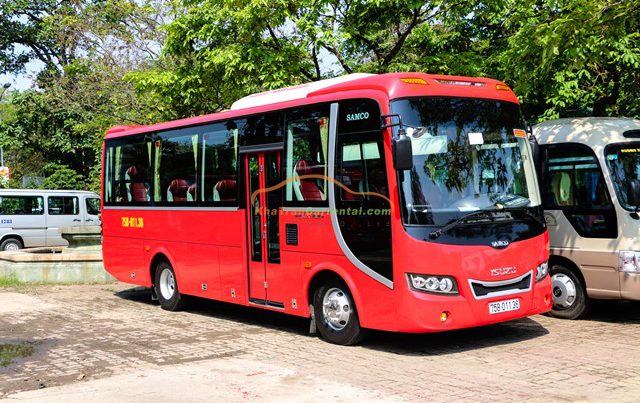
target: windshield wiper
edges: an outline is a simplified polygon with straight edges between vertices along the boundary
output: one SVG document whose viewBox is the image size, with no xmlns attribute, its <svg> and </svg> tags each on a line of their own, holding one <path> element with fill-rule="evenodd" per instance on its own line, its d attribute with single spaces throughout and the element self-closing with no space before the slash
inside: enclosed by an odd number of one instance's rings
<svg viewBox="0 0 640 403">
<path fill-rule="evenodd" d="M 473 217 L 478 216 L 484 216 L 490 218 L 492 222 L 495 218 L 490 214 L 500 210 L 496 209 L 489 210 L 483 209 L 485 210 L 479 210 L 468 213 L 438 229 L 429 233 L 429 239 L 436 239 L 442 235 L 445 232 L 455 227 L 461 223 Z"/>
</svg>

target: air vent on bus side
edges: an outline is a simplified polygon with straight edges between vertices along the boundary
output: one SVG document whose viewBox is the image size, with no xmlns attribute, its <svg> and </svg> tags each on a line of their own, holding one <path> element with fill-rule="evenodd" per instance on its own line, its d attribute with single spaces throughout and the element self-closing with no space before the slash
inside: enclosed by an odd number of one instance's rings
<svg viewBox="0 0 640 403">
<path fill-rule="evenodd" d="M 288 245 L 292 245 L 297 246 L 298 244 L 298 228 L 297 224 L 286 224 L 286 244 Z"/>
</svg>

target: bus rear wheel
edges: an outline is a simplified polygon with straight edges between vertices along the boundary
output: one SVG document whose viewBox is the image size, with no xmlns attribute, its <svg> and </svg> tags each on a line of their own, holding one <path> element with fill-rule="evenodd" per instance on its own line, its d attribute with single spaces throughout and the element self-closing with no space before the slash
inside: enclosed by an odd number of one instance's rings
<svg viewBox="0 0 640 403">
<path fill-rule="evenodd" d="M 323 338 L 332 343 L 340 345 L 354 345 L 361 341 L 365 334 L 363 329 L 360 326 L 358 315 L 355 304 L 347 286 L 342 282 L 335 280 L 331 280 L 319 286 L 315 291 L 313 301 L 313 306 L 317 329 Z"/>
<path fill-rule="evenodd" d="M 579 276 L 572 270 L 562 265 L 553 265 L 550 271 L 552 283 L 553 306 L 550 315 L 554 317 L 566 319 L 578 319 L 586 315 L 590 307 L 590 301 L 587 295 L 585 286 Z"/>
<path fill-rule="evenodd" d="M 19 239 L 13 238 L 6 238 L 0 245 L 0 251 L 17 251 L 23 248 L 23 244 L 22 243 Z"/>
<path fill-rule="evenodd" d="M 162 309 L 170 311 L 178 311 L 183 309 L 185 305 L 185 298 L 180 294 L 174 270 L 168 262 L 162 261 L 157 266 L 155 274 L 154 286 L 154 290 Z"/>
</svg>

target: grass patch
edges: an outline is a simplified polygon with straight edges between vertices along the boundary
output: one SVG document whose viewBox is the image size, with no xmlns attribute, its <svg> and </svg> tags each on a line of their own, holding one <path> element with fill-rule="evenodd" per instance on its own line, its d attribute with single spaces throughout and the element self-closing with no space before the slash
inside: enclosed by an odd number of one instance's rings
<svg viewBox="0 0 640 403">
<path fill-rule="evenodd" d="M 0 344 L 0 367 L 4 367 L 10 365 L 15 359 L 20 358 L 24 358 L 29 356 L 33 354 L 34 348 L 32 344 L 28 343 L 21 343 L 19 344 Z"/>
<path fill-rule="evenodd" d="M 21 284 L 16 275 L 12 274 L 6 277 L 0 277 L 0 287 L 11 287 L 16 286 Z"/>
</svg>

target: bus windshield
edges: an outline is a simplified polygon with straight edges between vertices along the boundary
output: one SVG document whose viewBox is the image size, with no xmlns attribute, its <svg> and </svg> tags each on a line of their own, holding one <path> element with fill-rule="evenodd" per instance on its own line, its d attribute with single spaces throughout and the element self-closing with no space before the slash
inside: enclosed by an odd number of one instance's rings
<svg viewBox="0 0 640 403">
<path fill-rule="evenodd" d="M 424 128 L 418 136 L 411 135 L 417 130 L 407 129 L 412 142 L 414 168 L 399 173 L 400 196 L 405 224 L 443 226 L 471 211 L 484 210 L 520 209 L 539 205 L 539 197 L 524 124 L 517 104 L 497 100 L 443 97 L 423 97 L 397 100 L 392 103 L 392 111 L 400 115 L 405 125 Z"/>
<path fill-rule="evenodd" d="M 630 180 L 640 180 L 640 142 L 636 143 L 611 144 L 605 150 L 606 161 L 611 175 L 613 184 L 619 201 L 622 207 L 628 210 L 635 210 L 635 206 L 630 206 L 627 201 L 627 188 Z"/>
</svg>

